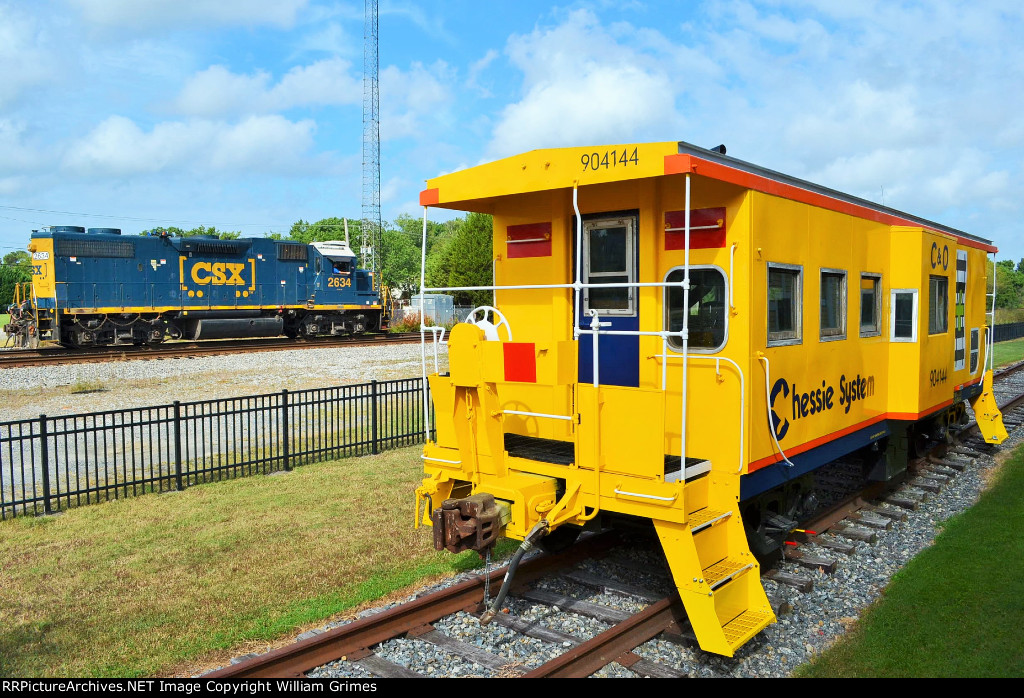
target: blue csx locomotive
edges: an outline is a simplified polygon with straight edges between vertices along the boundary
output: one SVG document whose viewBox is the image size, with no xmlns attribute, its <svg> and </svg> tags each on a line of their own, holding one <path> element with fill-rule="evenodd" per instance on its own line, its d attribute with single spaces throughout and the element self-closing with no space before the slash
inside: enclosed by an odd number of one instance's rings
<svg viewBox="0 0 1024 698">
<path fill-rule="evenodd" d="M 56 226 L 33 232 L 28 248 L 32 256 L 33 274 L 31 294 L 23 294 L 11 308 L 11 322 L 4 330 L 22 346 L 34 346 L 41 340 L 53 340 L 67 346 L 156 343 L 168 339 L 206 339 L 277 336 L 304 337 L 351 334 L 379 329 L 387 322 L 388 293 L 375 283 L 373 272 L 357 268 L 357 259 L 346 241 L 304 243 L 256 238 L 222 240 L 214 237 L 122 236 L 119 229 Z"/>
</svg>

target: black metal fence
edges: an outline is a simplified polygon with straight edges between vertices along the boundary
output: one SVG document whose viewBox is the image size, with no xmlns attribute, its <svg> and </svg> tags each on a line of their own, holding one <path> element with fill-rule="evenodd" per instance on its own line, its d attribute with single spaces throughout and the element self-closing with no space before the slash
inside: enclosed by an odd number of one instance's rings
<svg viewBox="0 0 1024 698">
<path fill-rule="evenodd" d="M 1024 322 L 1019 322 L 1015 323 L 996 324 L 993 329 L 993 343 L 1008 341 L 1024 337 Z"/>
<path fill-rule="evenodd" d="M 291 392 L 287 390 L 277 393 L 73 415 L 0 422 L 0 520 L 23 514 L 50 513 L 74 506 L 150 492 L 180 490 L 197 483 L 290 469 L 299 464 L 365 454 L 423 442 L 423 379 L 417 378 Z"/>
</svg>

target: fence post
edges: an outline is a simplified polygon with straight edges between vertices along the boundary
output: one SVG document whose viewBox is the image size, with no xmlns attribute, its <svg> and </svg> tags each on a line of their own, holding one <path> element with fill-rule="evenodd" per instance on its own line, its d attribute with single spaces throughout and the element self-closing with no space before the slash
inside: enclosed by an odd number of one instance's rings
<svg viewBox="0 0 1024 698">
<path fill-rule="evenodd" d="M 173 404 L 174 457 L 175 461 L 175 472 L 176 490 L 181 492 L 184 488 L 182 478 L 181 436 L 180 401 L 175 400 Z"/>
<path fill-rule="evenodd" d="M 290 457 L 289 440 L 288 389 L 282 389 L 282 425 L 283 461 L 284 469 L 291 472 Z"/>
<path fill-rule="evenodd" d="M 40 455 L 42 470 L 43 490 L 44 514 L 49 515 L 53 513 L 50 504 L 49 462 L 48 443 L 48 435 L 46 415 L 42 413 L 39 417 L 40 437 L 41 442 Z"/>
<path fill-rule="evenodd" d="M 372 445 L 371 450 L 372 454 L 379 454 L 378 418 L 378 389 L 376 380 L 371 380 L 371 399 Z"/>
</svg>

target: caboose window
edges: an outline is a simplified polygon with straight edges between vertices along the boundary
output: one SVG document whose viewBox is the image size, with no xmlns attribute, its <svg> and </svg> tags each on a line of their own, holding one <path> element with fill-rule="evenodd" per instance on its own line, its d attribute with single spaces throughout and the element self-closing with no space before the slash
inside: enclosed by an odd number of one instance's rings
<svg viewBox="0 0 1024 698">
<path fill-rule="evenodd" d="M 948 278 L 943 276 L 931 276 L 929 282 L 929 334 L 940 334 L 948 331 Z"/>
<path fill-rule="evenodd" d="M 634 240 L 636 229 L 636 217 L 597 219 L 584 221 L 583 249 L 584 281 L 589 284 L 617 284 L 634 282 Z M 584 314 L 595 308 L 603 315 L 621 315 L 626 316 L 635 314 L 635 289 L 626 287 L 598 288 L 584 289 Z"/>
<path fill-rule="evenodd" d="M 724 346 L 727 336 L 727 317 L 726 308 L 727 292 L 725 274 L 716 267 L 690 267 L 689 313 L 688 328 L 689 337 L 688 350 L 712 353 L 719 350 Z M 681 287 L 666 287 L 665 317 L 668 331 L 677 332 L 682 329 L 684 313 L 688 312 L 684 305 L 684 293 Z M 673 269 L 665 278 L 666 283 L 680 283 L 684 277 L 684 269 Z M 676 351 L 682 351 L 682 339 L 677 337 L 670 337 L 667 344 Z"/>
<path fill-rule="evenodd" d="M 802 266 L 768 263 L 768 346 L 775 346 L 801 343 L 802 333 Z"/>
<path fill-rule="evenodd" d="M 861 288 L 860 292 L 861 302 L 860 327 L 860 337 L 866 337 L 877 336 L 881 334 L 881 325 L 880 321 L 881 311 L 881 275 L 865 273 L 861 275 Z"/>
<path fill-rule="evenodd" d="M 820 337 L 822 341 L 829 341 L 845 339 L 846 335 L 846 272 L 839 270 L 826 270 L 822 269 L 820 279 Z"/>
<path fill-rule="evenodd" d="M 901 342 L 915 342 L 917 330 L 917 289 L 894 289 L 891 293 L 891 311 L 890 324 L 892 341 Z"/>
</svg>

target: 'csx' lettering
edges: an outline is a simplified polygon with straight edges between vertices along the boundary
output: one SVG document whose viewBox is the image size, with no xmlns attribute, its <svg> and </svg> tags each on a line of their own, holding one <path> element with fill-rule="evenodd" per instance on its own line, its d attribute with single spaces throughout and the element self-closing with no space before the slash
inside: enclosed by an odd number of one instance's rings
<svg viewBox="0 0 1024 698">
<path fill-rule="evenodd" d="M 203 285 L 209 284 L 216 285 L 239 285 L 243 286 L 247 283 L 241 275 L 245 267 L 245 263 L 225 263 L 197 262 L 191 268 L 191 278 L 196 284 Z"/>
</svg>

